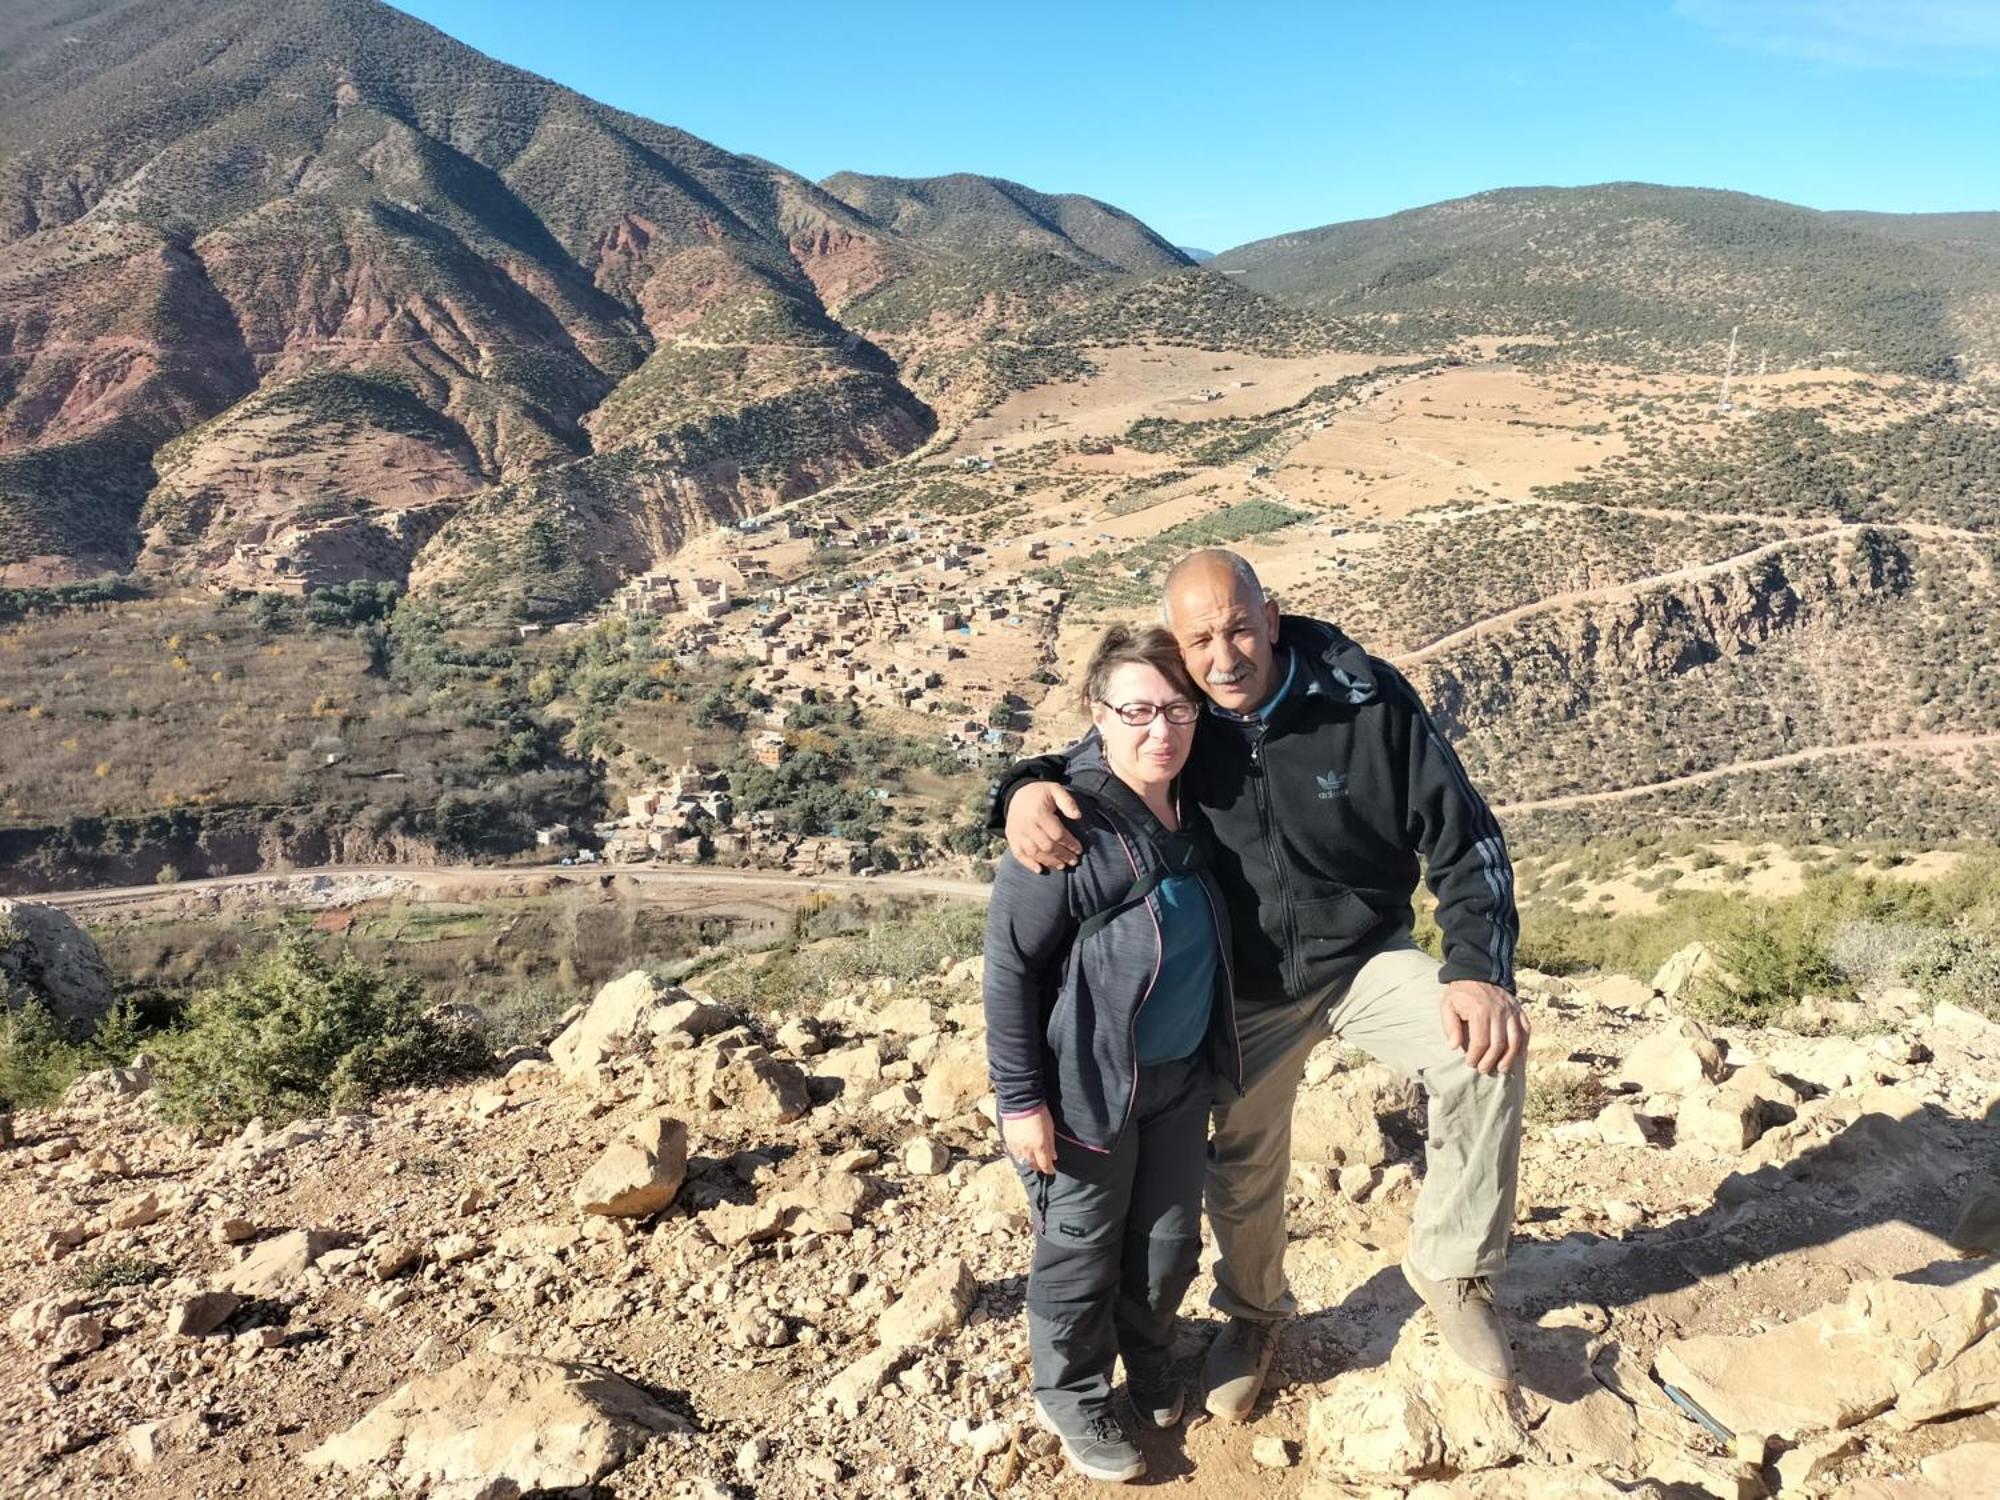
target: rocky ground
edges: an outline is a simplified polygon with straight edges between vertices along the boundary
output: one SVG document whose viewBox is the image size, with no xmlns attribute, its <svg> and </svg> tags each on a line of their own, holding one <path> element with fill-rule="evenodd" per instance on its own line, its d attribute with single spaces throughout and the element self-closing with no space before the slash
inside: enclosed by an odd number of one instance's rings
<svg viewBox="0 0 2000 1500">
<path fill-rule="evenodd" d="M 982 1113 L 985 1081 L 975 962 L 916 986 L 881 985 L 806 1017 L 748 1019 L 637 974 L 614 983 L 547 1048 L 513 1055 L 493 1079 L 380 1100 L 372 1111 L 201 1142 L 156 1120 L 144 1067 L 86 1076 L 58 1110 L 18 1113 L 0 1153 L 0 1266 L 12 1312 L 0 1348 L 0 1485 L 8 1495 L 504 1496 L 575 1486 L 622 1497 L 1081 1494 L 1028 1417 L 1022 1301 L 1028 1240 L 1019 1188 Z M 1401 1083 L 1331 1044 L 1314 1058 L 1298 1115 L 1291 1271 L 1304 1314 L 1284 1333 L 1272 1395 L 1244 1428 L 1201 1420 L 1146 1439 L 1153 1479 L 1193 1496 L 1731 1497 L 1766 1494 L 1942 1500 L 2000 1494 L 2000 1129 L 2000 1024 L 1902 991 L 1807 1013 L 1799 1031 L 1704 1031 L 1674 1007 L 1696 955 L 1657 981 L 1523 979 L 1538 1024 L 1516 1251 L 1499 1293 L 1517 1323 L 1522 1389 L 1504 1398 L 1458 1378 L 1396 1268 L 1421 1172 L 1421 1124 Z M 1189 1378 L 1214 1327 L 1202 1283 L 1183 1320 Z"/>
</svg>

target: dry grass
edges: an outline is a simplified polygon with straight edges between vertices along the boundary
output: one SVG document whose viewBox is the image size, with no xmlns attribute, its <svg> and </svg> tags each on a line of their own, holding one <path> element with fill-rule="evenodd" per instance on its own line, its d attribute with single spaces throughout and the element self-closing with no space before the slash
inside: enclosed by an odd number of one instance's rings
<svg viewBox="0 0 2000 1500">
<path fill-rule="evenodd" d="M 441 760 L 476 758 L 492 742 L 489 732 L 453 723 L 380 678 L 367 675 L 364 651 L 346 632 L 301 631 L 265 636 L 247 609 L 206 601 L 168 598 L 36 618 L 0 631 L 0 727 L 10 751 L 0 765 L 0 826 L 50 826 L 76 816 L 135 814 L 227 803 L 290 805 L 400 799 L 413 782 L 427 782 Z"/>
</svg>

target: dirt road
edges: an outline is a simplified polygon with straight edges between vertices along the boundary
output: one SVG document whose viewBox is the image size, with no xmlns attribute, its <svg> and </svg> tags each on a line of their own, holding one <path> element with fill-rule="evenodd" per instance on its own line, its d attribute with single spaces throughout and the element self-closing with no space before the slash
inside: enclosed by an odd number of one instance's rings
<svg viewBox="0 0 2000 1500">
<path fill-rule="evenodd" d="M 783 893 L 798 897 L 810 891 L 928 897 L 985 902 L 991 887 L 979 881 L 917 875 L 860 876 L 804 875 L 778 871 L 553 865 L 524 866 L 382 865 L 325 866 L 185 880 L 169 886 L 154 885 L 36 893 L 31 899 L 80 914 L 140 910 L 160 904 L 184 904 L 188 898 L 268 895 L 270 900 L 331 905 L 384 893 L 383 882 L 432 899 L 476 899 L 543 878 L 578 887 L 621 880 L 641 889 L 727 893 Z"/>
<path fill-rule="evenodd" d="M 1835 756 L 1873 752 L 1913 754 L 1935 754 L 2000 744 L 2000 733 L 1960 734 L 1856 742 L 1848 745 L 1818 747 L 1757 760 L 1741 761 L 1644 785 L 1493 805 L 1493 811 L 1499 814 L 1539 811 L 1617 801 L 1697 785 L 1741 773 L 1780 768 Z"/>
</svg>

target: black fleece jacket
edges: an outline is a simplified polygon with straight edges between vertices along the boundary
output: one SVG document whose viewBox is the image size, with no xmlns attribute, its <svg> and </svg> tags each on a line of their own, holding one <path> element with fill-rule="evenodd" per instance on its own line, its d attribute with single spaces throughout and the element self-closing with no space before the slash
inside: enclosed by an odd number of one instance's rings
<svg viewBox="0 0 2000 1500">
<path fill-rule="evenodd" d="M 1424 859 L 1445 944 L 1440 980 L 1481 979 L 1511 991 L 1518 926 L 1510 861 L 1499 825 L 1407 681 L 1330 624 L 1287 615 L 1281 619 L 1280 650 L 1297 653 L 1297 676 L 1267 721 L 1238 721 L 1213 711 L 1203 714 L 1180 786 L 1183 805 L 1198 809 L 1214 834 L 1216 874 L 1230 911 L 1238 1005 L 1297 1001 L 1350 978 L 1381 944 L 1413 922 L 1412 898 Z M 1006 800 L 1027 780 L 1062 780 L 1078 746 L 1060 755 L 1022 761 L 1005 773 L 995 790 L 991 823 L 1003 831 Z"/>
</svg>

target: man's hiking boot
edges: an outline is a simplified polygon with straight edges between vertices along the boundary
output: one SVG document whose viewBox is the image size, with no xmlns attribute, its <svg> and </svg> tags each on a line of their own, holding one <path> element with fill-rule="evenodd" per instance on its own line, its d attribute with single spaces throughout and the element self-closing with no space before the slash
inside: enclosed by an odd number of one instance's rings
<svg viewBox="0 0 2000 1500">
<path fill-rule="evenodd" d="M 1434 1281 L 1420 1274 L 1406 1258 L 1401 1266 L 1406 1279 L 1433 1314 L 1444 1343 L 1473 1374 L 1495 1390 L 1511 1390 L 1515 1383 L 1510 1343 L 1504 1323 L 1495 1305 L 1489 1281 L 1483 1277 Z"/>
<path fill-rule="evenodd" d="M 1203 1369 L 1204 1406 L 1209 1413 L 1219 1419 L 1233 1423 L 1247 1422 L 1263 1389 L 1265 1379 L 1277 1347 L 1280 1326 L 1276 1322 L 1232 1317 L 1208 1350 Z"/>
<path fill-rule="evenodd" d="M 1069 1465 L 1078 1473 L 1093 1480 L 1114 1483 L 1128 1482 L 1146 1474 L 1146 1460 L 1110 1411 L 1081 1412 L 1059 1421 L 1037 1401 L 1034 1406 L 1039 1424 L 1057 1437 Z"/>
<path fill-rule="evenodd" d="M 1185 1407 L 1185 1389 L 1177 1382 L 1167 1381 L 1156 1384 L 1132 1378 L 1128 1370 L 1127 1379 L 1127 1394 L 1137 1419 L 1142 1424 L 1159 1429 L 1169 1429 L 1180 1423 Z"/>
</svg>

